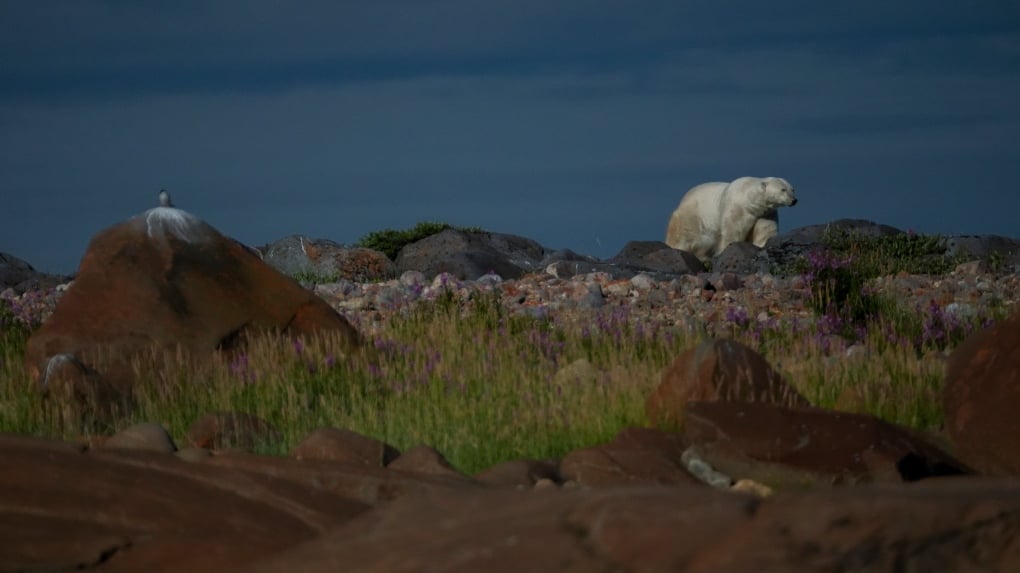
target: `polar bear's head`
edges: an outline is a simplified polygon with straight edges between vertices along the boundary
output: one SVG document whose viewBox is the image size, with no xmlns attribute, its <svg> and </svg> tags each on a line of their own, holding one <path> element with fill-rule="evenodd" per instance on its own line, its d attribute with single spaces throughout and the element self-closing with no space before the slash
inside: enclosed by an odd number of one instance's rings
<svg viewBox="0 0 1020 573">
<path fill-rule="evenodd" d="M 792 206 L 796 204 L 797 200 L 793 186 L 783 178 L 771 177 L 761 178 L 760 185 L 763 193 L 770 208 L 774 208 L 782 206 Z"/>
</svg>

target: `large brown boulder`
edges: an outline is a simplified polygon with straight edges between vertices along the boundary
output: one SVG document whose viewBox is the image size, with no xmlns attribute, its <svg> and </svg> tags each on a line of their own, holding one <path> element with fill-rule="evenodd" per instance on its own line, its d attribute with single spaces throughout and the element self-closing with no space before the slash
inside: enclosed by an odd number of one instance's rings
<svg viewBox="0 0 1020 573">
<path fill-rule="evenodd" d="M 974 334 L 957 347 L 948 360 L 944 390 L 945 428 L 957 455 L 980 471 L 988 474 L 1020 476 L 1020 377 L 1020 312 L 992 327 Z"/>
<path fill-rule="evenodd" d="M 715 339 L 704 342 L 680 355 L 662 372 L 660 383 L 646 401 L 646 411 L 652 424 L 669 427 L 679 427 L 683 422 L 684 408 L 688 402 L 724 400 L 747 401 L 757 401 L 794 406 L 806 406 L 809 402 L 782 378 L 760 354 L 743 344 L 732 340 Z"/>
<path fill-rule="evenodd" d="M 0 457 L 4 464 L 0 476 L 0 571 L 68 571 L 102 566 L 103 571 L 225 571 L 293 546 L 367 510 L 368 505 L 324 489 L 252 470 L 225 469 L 211 464 L 185 462 L 170 454 L 125 450 L 101 450 L 85 452 L 71 444 L 0 434 Z"/>
<path fill-rule="evenodd" d="M 701 458 L 715 469 L 735 479 L 747 478 L 777 488 L 881 482 L 916 481 L 927 478 L 971 473 L 967 467 L 911 429 L 888 423 L 869 415 L 837 412 L 818 408 L 789 408 L 766 403 L 716 402 L 692 402 L 687 407 L 683 436 Z"/>
<path fill-rule="evenodd" d="M 503 488 L 402 500 L 355 521 L 356 527 L 335 529 L 320 538 L 253 567 L 251 571 L 267 572 L 300 571 L 312 573 L 339 570 L 385 572 L 437 571 L 494 572 L 681 571 L 686 558 L 717 539 L 726 529 L 744 521 L 757 502 L 751 497 L 717 492 L 693 486 L 673 488 L 654 487 L 583 490 L 509 490 Z"/>
<path fill-rule="evenodd" d="M 264 419 L 242 412 L 220 411 L 206 414 L 195 420 L 186 431 L 186 440 L 189 446 L 207 449 L 225 449 L 232 448 L 249 451 L 254 451 L 259 445 L 276 444 L 282 441 L 282 435 L 274 426 Z"/>
<path fill-rule="evenodd" d="M 75 282 L 61 298 L 51 318 L 28 340 L 25 358 L 28 371 L 45 384 L 56 370 L 78 379 L 97 376 L 112 386 L 129 385 L 133 377 L 131 359 L 154 346 L 208 354 L 218 349 L 231 349 L 249 332 L 276 331 L 295 336 L 324 331 L 334 333 L 347 350 L 359 345 L 359 335 L 349 322 L 323 301 L 291 279 L 275 270 L 241 244 L 220 234 L 216 229 L 187 212 L 170 207 L 157 207 L 101 232 L 93 238 L 83 258 Z"/>
<path fill-rule="evenodd" d="M 451 471 L 442 474 L 384 468 L 375 468 L 360 464 L 308 459 L 298 460 L 289 457 L 263 456 L 240 452 L 214 455 L 198 460 L 200 464 L 258 474 L 294 483 L 298 485 L 374 505 L 380 504 L 404 497 L 422 495 L 439 491 L 465 491 L 482 487 L 480 483 Z"/>
<path fill-rule="evenodd" d="M 375 467 L 384 467 L 398 457 L 400 453 L 395 447 L 380 440 L 359 434 L 348 429 L 325 427 L 314 430 L 291 449 L 290 456 L 298 459 L 321 460 L 365 465 Z"/>
<path fill-rule="evenodd" d="M 745 495 L 692 486 L 523 491 L 493 489 L 401 500 L 360 516 L 311 541 L 252 566 L 249 571 L 265 573 L 299 571 L 310 573 L 333 571 L 554 572 L 569 571 L 696 572 L 961 571 L 1020 571 L 1020 483 L 966 478 L 923 484 L 829 489 L 810 493 L 782 494 L 763 500 Z"/>
</svg>

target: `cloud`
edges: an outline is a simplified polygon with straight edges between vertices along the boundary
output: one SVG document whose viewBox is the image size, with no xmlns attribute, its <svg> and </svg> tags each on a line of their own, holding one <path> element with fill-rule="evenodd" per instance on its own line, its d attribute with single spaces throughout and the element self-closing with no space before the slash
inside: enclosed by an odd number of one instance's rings
<svg viewBox="0 0 1020 573">
<path fill-rule="evenodd" d="M 0 10 L 0 179 L 14 223 L 0 229 L 0 248 L 31 259 L 39 221 L 51 221 L 62 230 L 38 261 L 77 258 L 53 249 L 82 249 L 95 228 L 150 207 L 160 186 L 174 190 L 176 201 L 240 238 L 256 244 L 301 231 L 348 242 L 375 228 L 408 226 L 427 217 L 529 235 L 552 245 L 611 255 L 626 239 L 659 239 L 666 214 L 693 183 L 751 174 L 788 176 L 802 192 L 803 202 L 784 216 L 784 227 L 845 216 L 909 218 L 916 189 L 925 190 L 928 206 L 915 217 L 941 223 L 948 208 L 955 226 L 1008 228 L 1004 209 L 983 217 L 955 191 L 974 180 L 976 202 L 989 204 L 1017 174 L 1020 87 L 1016 8 L 1001 2 L 978 12 L 947 3 L 859 3 L 846 8 L 803 2 L 780 5 L 732 1 L 716 3 L 582 1 L 546 2 L 403 1 L 291 3 L 256 0 L 244 3 L 144 3 L 78 2 L 5 4 Z"/>
<path fill-rule="evenodd" d="M 475 75 L 518 73 L 612 72 L 638 69 L 691 51 L 753 53 L 761 49 L 805 49 L 824 54 L 868 54 L 882 51 L 901 42 L 920 48 L 920 61 L 927 59 L 926 40 L 945 38 L 939 60 L 953 61 L 955 54 L 973 44 L 975 35 L 993 37 L 1004 43 L 1018 31 L 1020 8 L 999 2 L 980 11 L 963 9 L 951 2 L 856 3 L 845 8 L 799 1 L 779 5 L 730 0 L 709 5 L 656 0 L 625 5 L 609 0 L 566 0 L 554 3 L 531 0 L 476 2 L 471 0 L 307 2 L 291 3 L 275 0 L 179 3 L 169 7 L 158 3 L 63 2 L 5 4 L 0 10 L 0 98 L 126 97 L 155 93 L 273 90 L 436 75 Z M 994 44 L 984 47 L 990 60 L 998 60 Z"/>
</svg>

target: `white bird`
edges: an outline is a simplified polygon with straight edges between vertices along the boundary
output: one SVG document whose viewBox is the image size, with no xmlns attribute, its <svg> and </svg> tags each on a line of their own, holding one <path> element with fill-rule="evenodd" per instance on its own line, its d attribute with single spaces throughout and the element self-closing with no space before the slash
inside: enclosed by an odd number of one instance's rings
<svg viewBox="0 0 1020 573">
<path fill-rule="evenodd" d="M 165 189 L 161 189 L 159 193 L 159 202 L 161 207 L 173 207 L 170 196 L 169 192 Z"/>
</svg>

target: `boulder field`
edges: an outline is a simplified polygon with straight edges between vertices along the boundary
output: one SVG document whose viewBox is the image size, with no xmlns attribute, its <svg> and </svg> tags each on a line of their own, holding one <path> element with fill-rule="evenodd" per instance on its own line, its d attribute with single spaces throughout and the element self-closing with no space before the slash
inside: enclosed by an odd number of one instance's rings
<svg viewBox="0 0 1020 573">
<path fill-rule="evenodd" d="M 653 427 L 624 429 L 611 441 L 566 453 L 558 459 L 511 460 L 466 476 L 426 443 L 404 450 L 344 428 L 319 428 L 278 458 L 251 454 L 254 443 L 280 435 L 269 423 L 244 412 L 209 412 L 195 420 L 184 436 L 171 436 L 157 423 L 143 423 L 78 444 L 0 433 L 0 571 L 624 571 L 730 572 L 761 571 L 1020 571 L 1020 360 L 1020 313 L 970 337 L 949 356 L 944 396 L 947 444 L 871 416 L 813 408 L 759 353 L 735 341 L 712 338 L 676 356 L 645 403 Z M 153 345 L 201 354 L 233 351 L 253 331 L 268 330 L 294 336 L 327 330 L 350 352 L 361 346 L 361 334 L 332 306 L 249 250 L 188 213 L 164 205 L 103 231 L 91 243 L 73 284 L 61 297 L 52 315 L 29 339 L 24 363 L 46 391 L 61 386 L 74 397 L 106 390 L 115 399 L 131 388 L 130 359 Z M 384 277 L 430 270 L 462 279 L 474 274 L 546 272 L 554 276 L 596 272 L 643 281 L 699 271 L 699 262 L 655 242 L 634 242 L 613 260 L 601 261 L 496 234 L 465 236 L 458 230 L 404 252 L 392 265 L 370 252 L 340 253 L 338 245 L 299 238 L 268 252 L 275 263 Z M 812 243 L 808 227 L 761 250 L 735 244 L 712 263 L 729 268 L 756 267 L 772 247 L 776 259 Z M 583 288 L 577 299 L 590 301 L 595 291 Z M 978 248 L 963 239 L 951 248 Z"/>
</svg>

